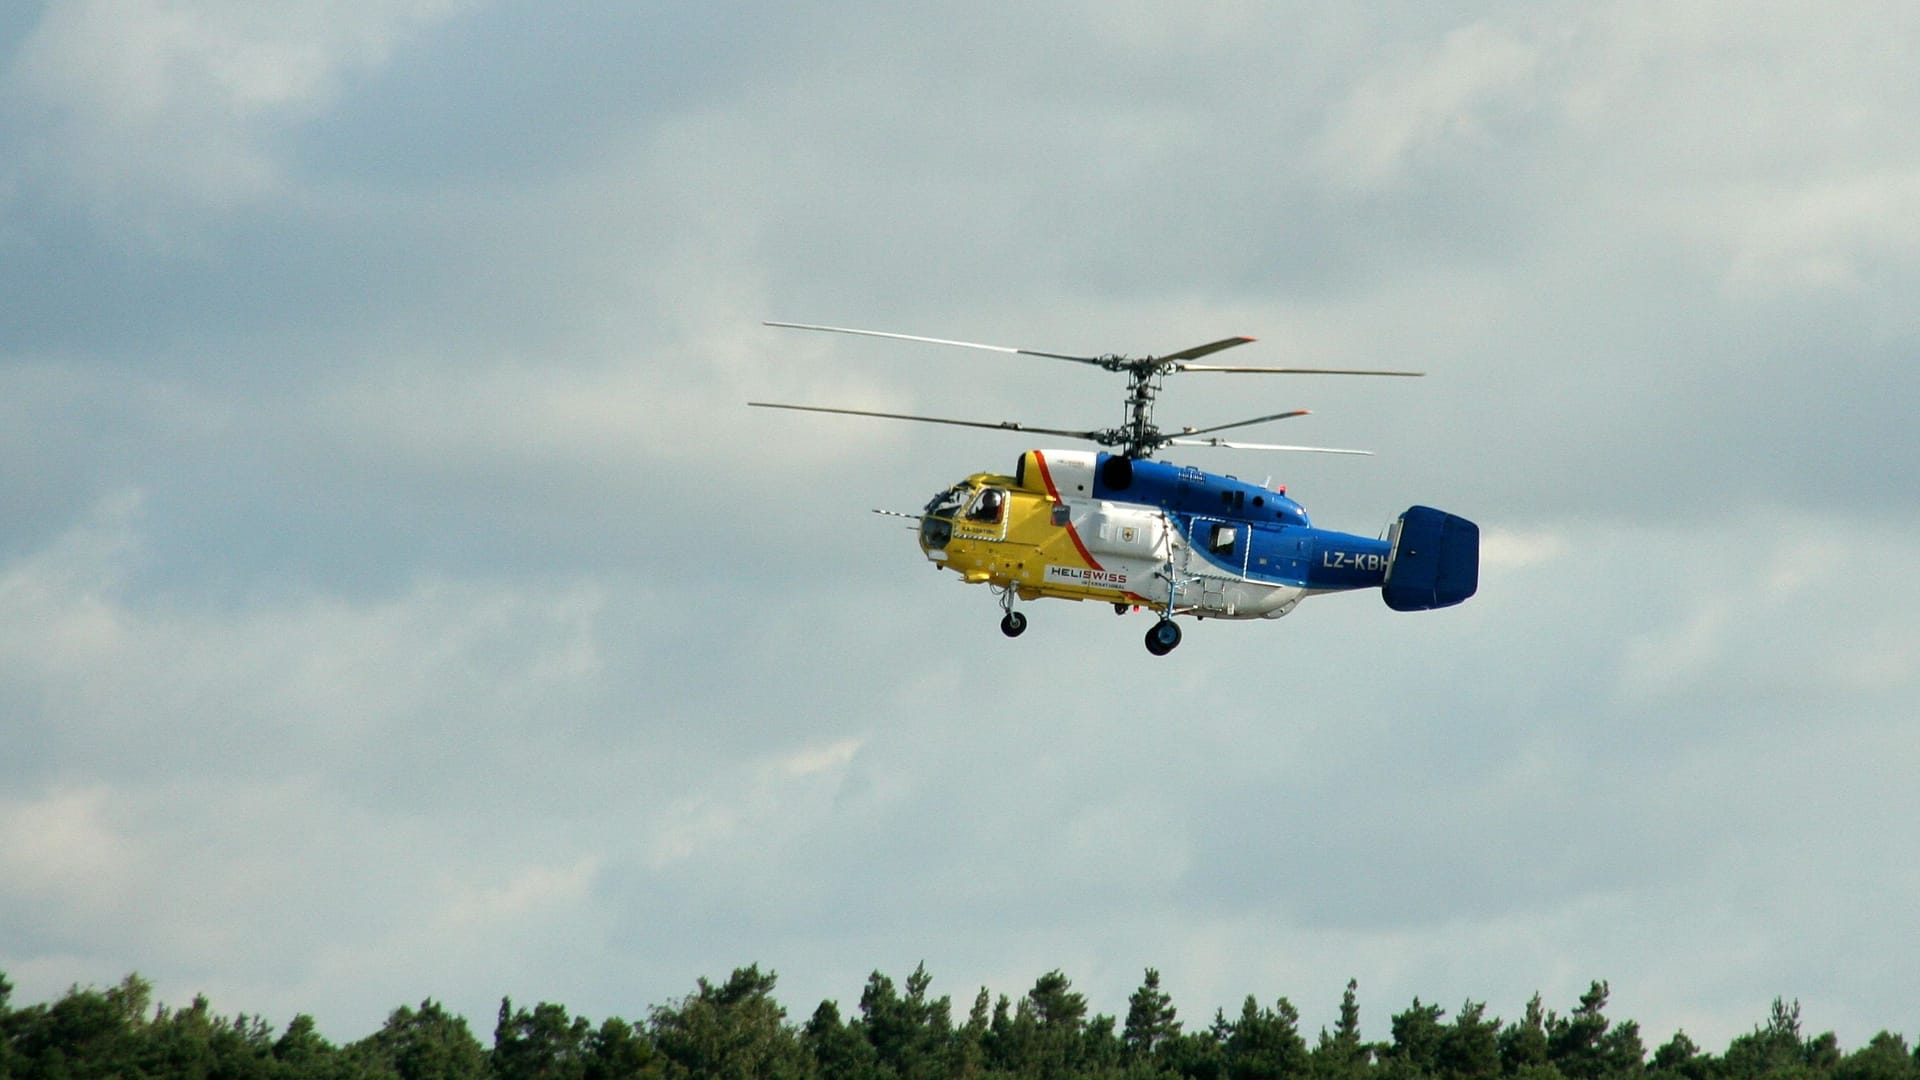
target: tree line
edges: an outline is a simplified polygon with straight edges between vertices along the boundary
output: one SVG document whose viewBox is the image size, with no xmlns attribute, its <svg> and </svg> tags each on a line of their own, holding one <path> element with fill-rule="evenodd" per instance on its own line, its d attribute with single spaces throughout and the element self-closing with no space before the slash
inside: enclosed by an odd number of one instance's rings
<svg viewBox="0 0 1920 1080">
<path fill-rule="evenodd" d="M 1362 1037 L 1356 984 L 1348 982 L 1335 1026 L 1310 1037 L 1300 1030 L 1298 1011 L 1284 996 L 1268 1004 L 1248 995 L 1236 1016 L 1219 1009 L 1201 1025 L 1183 1021 L 1152 968 L 1129 999 L 1125 1018 L 1094 1014 L 1061 971 L 1047 972 L 1016 1002 L 981 990 L 961 1018 L 948 996 L 932 997 L 924 965 L 900 983 L 875 971 L 850 1014 L 824 1000 L 804 1022 L 794 1022 L 774 997 L 775 975 L 750 965 L 717 984 L 701 977 L 692 994 L 650 1009 L 642 1021 L 609 1017 L 598 1024 L 549 1002 L 527 1009 L 503 997 L 488 1047 L 460 1017 L 432 1000 L 395 1009 L 378 1032 L 339 1046 L 320 1036 L 311 1015 L 298 1015 L 281 1031 L 258 1016 L 215 1014 L 203 996 L 182 1010 L 153 1004 L 150 984 L 133 974 L 108 990 L 74 987 L 54 1002 L 14 1008 L 9 981 L 0 973 L 0 1080 L 603 1080 L 693 1078 L 796 1080 L 1067 1080 L 1915 1080 L 1920 1080 L 1920 1062 L 1901 1034 L 1883 1031 L 1863 1047 L 1846 1052 L 1832 1033 L 1804 1035 L 1798 1004 L 1775 999 L 1768 1017 L 1716 1055 L 1679 1032 L 1649 1054 L 1637 1023 L 1605 1016 L 1609 984 L 1596 981 L 1567 1014 L 1545 1009 L 1536 993 L 1519 1019 L 1504 1023 L 1471 999 L 1454 1012 L 1418 1000 L 1390 1018 L 1385 1040 Z"/>
</svg>

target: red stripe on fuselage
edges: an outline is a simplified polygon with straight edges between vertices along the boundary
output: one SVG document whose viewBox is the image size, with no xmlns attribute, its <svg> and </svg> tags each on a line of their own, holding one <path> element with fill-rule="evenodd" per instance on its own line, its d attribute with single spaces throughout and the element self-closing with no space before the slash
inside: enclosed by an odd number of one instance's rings
<svg viewBox="0 0 1920 1080">
<path fill-rule="evenodd" d="M 1056 502 L 1063 502 L 1048 469 L 1042 451 L 1035 450 L 1034 459 L 1039 468 L 1042 479 L 1048 494 Z M 1082 541 L 1070 520 L 1064 525 L 1069 536 L 1078 552 L 1091 568 L 1098 570 L 1105 569 L 1092 556 Z"/>
</svg>

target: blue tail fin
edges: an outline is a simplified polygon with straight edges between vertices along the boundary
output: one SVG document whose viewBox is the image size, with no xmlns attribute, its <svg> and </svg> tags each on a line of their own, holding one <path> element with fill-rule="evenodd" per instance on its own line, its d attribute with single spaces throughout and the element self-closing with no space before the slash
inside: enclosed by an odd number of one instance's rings
<svg viewBox="0 0 1920 1080">
<path fill-rule="evenodd" d="M 1392 530 L 1393 546 L 1382 590 L 1384 602 L 1395 611 L 1427 610 L 1455 605 L 1472 596 L 1477 589 L 1479 542 L 1479 528 L 1471 521 L 1428 507 L 1414 505 L 1403 514 Z"/>
</svg>

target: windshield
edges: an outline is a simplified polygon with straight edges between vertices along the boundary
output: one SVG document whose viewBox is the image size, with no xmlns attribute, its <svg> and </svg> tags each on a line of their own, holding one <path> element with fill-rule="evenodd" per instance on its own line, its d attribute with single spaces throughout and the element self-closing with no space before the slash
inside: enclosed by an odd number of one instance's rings
<svg viewBox="0 0 1920 1080">
<path fill-rule="evenodd" d="M 935 494 L 926 504 L 921 522 L 920 532 L 922 547 L 927 550 L 944 549 L 952 537 L 952 520 L 962 506 L 967 490 L 965 484 L 957 484 Z"/>
<path fill-rule="evenodd" d="M 926 504 L 924 510 L 925 515 L 951 516 L 961 508 L 966 491 L 965 485 L 955 485 L 936 493 Z"/>
</svg>

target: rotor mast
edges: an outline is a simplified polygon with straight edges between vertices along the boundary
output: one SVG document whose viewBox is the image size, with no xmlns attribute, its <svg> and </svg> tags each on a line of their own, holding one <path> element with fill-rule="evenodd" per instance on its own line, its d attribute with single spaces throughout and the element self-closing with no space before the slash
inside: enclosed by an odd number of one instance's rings
<svg viewBox="0 0 1920 1080">
<path fill-rule="evenodd" d="M 1236 338 L 1165 357 L 1133 357 L 1111 354 L 1076 359 L 1115 373 L 1124 373 L 1129 377 L 1122 422 L 1118 427 L 1087 433 L 1084 437 L 1103 446 L 1114 447 L 1127 458 L 1151 458 L 1157 449 L 1170 443 L 1171 437 L 1163 436 L 1153 421 L 1153 406 L 1166 373 L 1182 368 L 1181 357 L 1201 354 L 1253 340 L 1249 338 Z"/>
<path fill-rule="evenodd" d="M 1150 358 L 1126 363 L 1129 383 L 1126 401 L 1127 413 L 1120 443 L 1124 456 L 1131 458 L 1149 458 L 1164 441 L 1152 421 L 1153 405 L 1161 386 L 1166 365 Z"/>
<path fill-rule="evenodd" d="M 1251 337 L 1234 336 L 1159 357 L 1131 358 L 1113 354 L 1098 357 L 1095 362 L 1107 370 L 1127 373 L 1129 381 L 1126 399 L 1126 416 L 1122 427 L 1107 434 L 1111 437 L 1104 445 L 1119 446 L 1127 458 L 1150 458 L 1157 449 L 1174 440 L 1162 434 L 1153 422 L 1153 405 L 1166 373 L 1189 369 L 1188 362 L 1218 351 L 1253 342 Z"/>
</svg>

